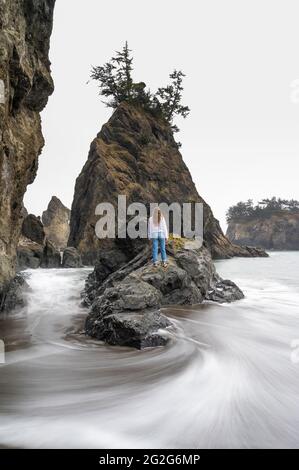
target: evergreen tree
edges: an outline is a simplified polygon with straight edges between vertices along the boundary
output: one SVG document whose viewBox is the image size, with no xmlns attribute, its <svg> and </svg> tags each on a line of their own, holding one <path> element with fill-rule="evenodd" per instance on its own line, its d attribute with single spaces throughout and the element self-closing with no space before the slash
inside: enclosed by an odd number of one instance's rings
<svg viewBox="0 0 299 470">
<path fill-rule="evenodd" d="M 156 94 L 152 94 L 146 87 L 145 82 L 134 83 L 132 78 L 133 66 L 133 59 L 127 41 L 122 50 L 115 55 L 111 60 L 102 66 L 93 67 L 91 73 L 91 78 L 97 81 L 100 89 L 99 94 L 109 100 L 103 102 L 109 107 L 116 108 L 124 101 L 134 103 L 149 111 L 153 114 L 164 118 L 171 126 L 173 131 L 177 132 L 179 130 L 173 122 L 175 116 L 179 115 L 186 118 L 190 111 L 188 107 L 181 104 L 184 72 L 175 70 L 170 76 L 171 84 L 163 88 L 159 88 Z"/>
<path fill-rule="evenodd" d="M 112 63 L 117 64 L 116 73 L 116 82 L 118 86 L 120 93 L 120 97 L 121 101 L 130 100 L 132 97 L 132 92 L 133 82 L 131 74 L 133 70 L 132 62 L 133 64 L 133 59 L 130 55 L 131 51 L 128 46 L 127 40 L 121 52 L 116 52 L 116 56 L 111 59 Z"/>
<path fill-rule="evenodd" d="M 273 197 L 270 199 L 268 198 L 260 200 L 257 205 L 254 205 L 252 200 L 248 200 L 247 202 L 240 202 L 233 206 L 228 209 L 226 216 L 228 222 L 238 219 L 242 219 L 250 217 L 258 217 L 256 216 L 266 217 L 278 211 L 291 212 L 299 212 L 299 201 L 293 199 L 291 200 L 284 199 Z"/>
<path fill-rule="evenodd" d="M 176 127 L 178 126 L 173 125 L 173 120 L 175 115 L 180 115 L 185 118 L 187 117 L 190 112 L 189 106 L 183 106 L 181 103 L 183 88 L 182 84 L 185 74 L 181 71 L 174 70 L 174 72 L 170 74 L 171 84 L 163 88 L 159 88 L 156 94 L 156 98 L 159 104 L 158 105 L 167 121 L 171 124 L 173 129 L 176 132 L 180 130 Z"/>
<path fill-rule="evenodd" d="M 131 74 L 133 70 L 132 63 L 133 63 L 133 59 L 130 54 L 130 50 L 127 41 L 121 52 L 116 52 L 116 56 L 112 57 L 111 61 L 101 66 L 93 67 L 91 73 L 91 78 L 98 82 L 100 90 L 99 94 L 110 99 L 104 103 L 109 107 L 115 108 L 123 101 L 130 101 L 133 94 L 133 82 Z"/>
<path fill-rule="evenodd" d="M 292 199 L 291 200 L 287 202 L 288 209 L 291 211 L 298 211 L 299 209 L 299 201 Z"/>
</svg>

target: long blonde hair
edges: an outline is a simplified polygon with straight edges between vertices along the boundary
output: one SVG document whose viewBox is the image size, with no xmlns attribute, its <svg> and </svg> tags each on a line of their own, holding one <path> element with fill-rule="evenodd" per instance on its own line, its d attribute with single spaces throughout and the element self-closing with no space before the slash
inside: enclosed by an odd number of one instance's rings
<svg viewBox="0 0 299 470">
<path fill-rule="evenodd" d="M 163 219 L 163 215 L 159 207 L 155 207 L 153 214 L 153 219 L 154 225 L 158 225 L 160 224 L 162 219 Z"/>
</svg>

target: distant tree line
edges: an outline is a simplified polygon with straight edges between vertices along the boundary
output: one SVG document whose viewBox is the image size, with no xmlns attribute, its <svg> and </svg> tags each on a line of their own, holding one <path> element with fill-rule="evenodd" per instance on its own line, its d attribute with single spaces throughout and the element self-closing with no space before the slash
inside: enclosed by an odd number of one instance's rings
<svg viewBox="0 0 299 470">
<path fill-rule="evenodd" d="M 110 61 L 101 66 L 92 67 L 91 78 L 97 81 L 100 89 L 99 94 L 107 99 L 104 103 L 109 107 L 116 108 L 124 101 L 137 104 L 157 116 L 163 116 L 166 121 L 170 124 L 174 132 L 180 131 L 173 121 L 175 116 L 179 115 L 186 118 L 190 111 L 188 107 L 181 104 L 183 88 L 183 79 L 185 76 L 183 72 L 175 69 L 170 75 L 170 84 L 165 87 L 158 88 L 157 92 L 153 93 L 147 88 L 144 82 L 135 83 L 132 78 L 133 64 L 133 59 L 127 41 L 122 50 L 112 57 Z"/>
<path fill-rule="evenodd" d="M 293 199 L 289 200 L 273 197 L 270 199 L 263 199 L 255 205 L 251 199 L 245 202 L 240 202 L 233 206 L 228 209 L 226 216 L 228 222 L 238 219 L 250 218 L 259 217 L 266 217 L 276 212 L 282 211 L 295 212 L 299 212 L 299 201 Z"/>
</svg>

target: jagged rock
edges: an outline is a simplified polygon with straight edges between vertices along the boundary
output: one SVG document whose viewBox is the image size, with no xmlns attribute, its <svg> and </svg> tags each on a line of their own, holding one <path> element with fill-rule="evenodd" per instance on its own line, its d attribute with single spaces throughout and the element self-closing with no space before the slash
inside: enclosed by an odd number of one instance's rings
<svg viewBox="0 0 299 470">
<path fill-rule="evenodd" d="M 215 276 L 210 288 L 206 295 L 206 299 L 209 300 L 220 303 L 229 303 L 234 301 L 243 299 L 244 295 L 240 288 L 233 282 L 229 280 L 222 280 L 219 276 Z"/>
<path fill-rule="evenodd" d="M 188 240 L 176 252 L 169 248 L 169 265 L 166 269 L 161 266 L 155 268 L 150 261 L 150 250 L 148 246 L 132 260 L 120 268 L 109 274 L 103 280 L 103 272 L 97 267 L 87 280 L 84 296 L 84 305 L 90 305 L 91 309 L 86 321 L 86 334 L 105 341 L 111 344 L 128 345 L 141 348 L 151 346 L 166 344 L 167 336 L 158 332 L 160 328 L 170 328 L 175 326 L 158 310 L 163 306 L 182 304 L 198 304 L 206 300 L 221 302 L 230 302 L 244 298 L 243 292 L 232 282 L 227 280 L 222 280 L 216 272 L 209 250 L 204 247 L 198 247 L 197 242 Z M 147 339 L 153 335 L 157 344 Z M 138 342 L 135 338 L 138 331 Z M 154 311 L 156 316 L 151 316 Z"/>
<path fill-rule="evenodd" d="M 61 254 L 49 240 L 47 240 L 43 251 L 43 255 L 41 263 L 41 267 L 44 268 L 59 268 L 61 265 Z"/>
<path fill-rule="evenodd" d="M 37 269 L 39 268 L 41 264 L 42 256 L 43 252 L 41 252 L 41 256 L 38 256 L 39 252 L 31 249 L 29 248 L 18 248 L 17 255 L 17 271 L 22 271 L 29 268 L 30 269 Z M 40 247 L 41 246 L 38 246 L 38 251 Z"/>
<path fill-rule="evenodd" d="M 61 267 L 61 254 L 50 241 L 46 239 L 43 245 L 33 242 L 25 237 L 21 237 L 18 247 L 17 252 L 17 270 L 22 271 L 26 269 L 49 268 L 57 268 Z"/>
<path fill-rule="evenodd" d="M 281 210 L 266 216 L 251 218 L 245 218 L 229 222 L 227 231 L 227 235 L 232 241 L 234 243 L 238 245 L 242 244 L 258 246 L 263 249 L 272 250 L 299 250 L 299 213 Z"/>
<path fill-rule="evenodd" d="M 118 269 L 126 264 L 128 260 L 127 256 L 122 252 L 116 249 L 117 250 L 99 251 L 95 265 L 94 274 L 98 284 L 100 285 L 107 277 Z"/>
<path fill-rule="evenodd" d="M 68 244 L 77 248 L 83 256 L 84 264 L 94 264 L 98 250 L 108 250 L 117 249 L 133 258 L 139 250 L 131 253 L 128 244 L 128 240 L 98 240 L 95 233 L 95 226 L 98 218 L 95 214 L 95 207 L 102 202 L 111 202 L 116 208 L 118 195 L 126 195 L 128 204 L 135 202 L 141 202 L 147 205 L 152 202 L 180 203 L 191 202 L 202 202 L 204 206 L 204 234 L 205 244 L 215 258 L 228 258 L 236 255 L 243 256 L 251 256 L 247 249 L 232 245 L 224 235 L 217 220 L 213 216 L 211 209 L 199 195 L 192 180 L 190 173 L 183 160 L 173 136 L 171 128 L 165 120 L 156 117 L 135 105 L 123 102 L 116 110 L 108 122 L 104 126 L 91 145 L 88 159 L 76 183 L 75 192 L 71 215 L 71 230 Z M 144 240 L 140 247 L 144 246 Z"/>
<path fill-rule="evenodd" d="M 105 290 L 104 294 L 95 301 L 92 307 L 92 312 L 94 312 L 100 317 L 106 316 L 117 312 L 126 311 L 143 310 L 147 308 L 154 308 L 159 307 L 162 297 L 161 293 L 155 288 L 148 283 L 141 280 L 141 278 L 127 278 L 113 287 L 112 287 Z"/>
<path fill-rule="evenodd" d="M 100 321 L 93 322 L 90 316 L 86 324 L 86 330 L 90 336 L 94 337 L 100 340 L 104 340 L 111 345 L 129 346 L 139 349 L 162 346 L 166 345 L 168 338 L 161 330 L 165 330 L 171 326 L 170 321 L 158 311 L 151 312 L 147 311 L 139 313 L 130 313 L 112 314 L 105 317 Z"/>
<path fill-rule="evenodd" d="M 53 196 L 48 206 L 47 210 L 43 212 L 42 216 L 42 220 L 44 227 L 44 229 L 47 239 L 53 243 L 55 247 L 59 250 L 64 250 L 67 246 L 70 230 L 69 222 L 70 218 L 70 210 L 62 204 L 62 203 L 57 197 Z"/>
<path fill-rule="evenodd" d="M 0 99 L 0 230 L 0 298 L 3 297 L 5 286 L 15 277 L 16 257 L 16 250 L 20 235 L 22 220 L 22 200 L 28 184 L 33 183 L 38 165 L 38 158 L 44 144 L 41 128 L 40 113 L 46 104 L 49 96 L 53 91 L 53 84 L 50 74 L 50 64 L 48 56 L 54 6 L 55 0 L 0 0 L 0 80 L 4 87 L 4 97 Z"/>
<path fill-rule="evenodd" d="M 268 253 L 263 249 L 256 246 L 245 246 L 246 249 L 249 254 L 250 257 L 269 257 Z"/>
<path fill-rule="evenodd" d="M 25 293 L 29 288 L 29 287 L 23 276 L 18 275 L 11 281 L 5 285 L 0 296 L 0 314 L 2 311 L 9 312 L 17 308 L 23 308 L 26 304 Z"/>
<path fill-rule="evenodd" d="M 44 227 L 39 217 L 32 215 L 28 215 L 24 220 L 22 226 L 22 231 L 17 250 L 17 266 L 18 272 L 28 268 L 32 269 L 36 269 L 40 267 L 45 268 L 57 268 L 61 266 L 61 256 L 60 252 L 52 242 L 46 238 Z M 70 247 L 65 254 L 65 264 L 70 265 L 67 267 L 81 267 L 82 265 L 80 256 L 76 249 Z"/>
<path fill-rule="evenodd" d="M 22 225 L 21 234 L 26 238 L 40 245 L 43 245 L 45 241 L 45 233 L 43 225 L 39 217 L 37 217 L 31 214 L 26 217 L 25 218 Z"/>
<path fill-rule="evenodd" d="M 21 271 L 28 268 L 32 269 L 36 269 L 40 267 L 59 267 L 60 263 L 60 255 L 52 244 L 46 239 L 43 225 L 39 217 L 30 214 L 23 220 L 21 235 L 17 249 L 17 270 Z"/>
<path fill-rule="evenodd" d="M 79 268 L 83 266 L 81 256 L 77 249 L 76 249 L 72 247 L 69 247 L 64 250 L 63 255 L 62 267 L 67 268 Z"/>
<path fill-rule="evenodd" d="M 197 304 L 203 301 L 203 296 L 190 275 L 176 264 L 171 261 L 167 270 L 162 267 L 153 268 L 152 263 L 150 263 L 143 267 L 138 269 L 125 278 L 125 279 L 133 285 L 141 279 L 141 280 L 154 287 L 157 291 L 161 293 L 160 300 L 160 305 L 182 304 Z"/>
<path fill-rule="evenodd" d="M 96 298 L 103 294 L 106 289 L 114 285 L 114 283 L 121 281 L 132 272 L 147 263 L 150 257 L 150 249 L 148 245 L 132 260 L 126 263 L 123 262 L 118 265 L 114 264 L 109 266 L 109 270 L 102 267 L 102 260 L 100 256 L 96 263 L 94 271 L 87 278 L 84 292 L 82 294 L 83 305 L 90 306 Z"/>
<path fill-rule="evenodd" d="M 22 238 L 19 244 L 17 251 L 17 270 L 22 271 L 26 269 L 49 268 L 57 268 L 61 267 L 61 254 L 50 241 L 46 240 L 45 241 L 44 245 L 42 245 L 35 243 L 30 240 Z"/>
<path fill-rule="evenodd" d="M 113 288 L 106 289 L 105 293 L 93 304 L 92 311 L 86 322 L 86 330 L 87 334 L 100 340 L 104 340 L 110 344 L 125 346 L 131 346 L 141 349 L 146 347 L 164 345 L 167 341 L 165 337 L 159 333 L 160 329 L 169 327 L 171 324 L 168 319 L 157 310 L 151 310 L 159 307 L 161 300 L 161 296 L 160 292 L 149 284 L 140 280 L 133 280 L 129 279 L 123 281 Z"/>
<path fill-rule="evenodd" d="M 34 242 L 22 236 L 19 243 L 17 250 L 17 270 L 20 271 L 24 270 L 28 268 L 32 269 L 36 269 L 40 267 L 43 257 L 44 246 Z"/>
<path fill-rule="evenodd" d="M 181 250 L 174 254 L 175 258 L 178 264 L 182 269 L 186 271 L 197 287 L 200 291 L 203 300 L 211 284 L 212 280 L 215 275 L 215 268 L 210 258 L 206 252 L 206 250 Z"/>
</svg>

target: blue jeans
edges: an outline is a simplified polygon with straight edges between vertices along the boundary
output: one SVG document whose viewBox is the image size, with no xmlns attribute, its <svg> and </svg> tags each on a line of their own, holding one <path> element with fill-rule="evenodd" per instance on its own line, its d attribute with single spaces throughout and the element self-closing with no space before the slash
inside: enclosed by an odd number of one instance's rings
<svg viewBox="0 0 299 470">
<path fill-rule="evenodd" d="M 153 262 L 157 262 L 158 260 L 158 252 L 159 246 L 160 244 L 161 257 L 163 262 L 167 262 L 166 246 L 165 239 L 162 232 L 161 234 L 160 232 L 158 233 L 153 235 L 152 242 L 152 250 Z"/>
</svg>

